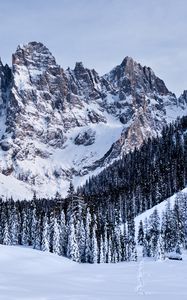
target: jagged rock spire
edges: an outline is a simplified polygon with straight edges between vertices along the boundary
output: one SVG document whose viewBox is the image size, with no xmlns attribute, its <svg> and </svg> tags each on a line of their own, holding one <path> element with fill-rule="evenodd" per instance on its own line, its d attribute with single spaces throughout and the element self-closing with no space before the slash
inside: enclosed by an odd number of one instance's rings
<svg viewBox="0 0 187 300">
<path fill-rule="evenodd" d="M 29 42 L 28 44 L 20 45 L 18 46 L 16 51 L 12 56 L 12 64 L 15 65 L 23 65 L 28 67 L 29 66 L 35 66 L 40 69 L 43 68 L 56 65 L 56 61 L 54 57 L 46 46 L 39 42 Z"/>
</svg>

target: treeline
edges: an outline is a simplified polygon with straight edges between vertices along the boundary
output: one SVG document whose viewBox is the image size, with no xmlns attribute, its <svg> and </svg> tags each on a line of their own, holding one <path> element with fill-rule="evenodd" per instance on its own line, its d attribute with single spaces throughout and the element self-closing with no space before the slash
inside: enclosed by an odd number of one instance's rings
<svg viewBox="0 0 187 300">
<path fill-rule="evenodd" d="M 106 262 L 106 263 L 123 261 L 136 260 L 135 230 L 134 223 L 134 219 L 128 218 L 127 225 L 122 226 L 120 219 L 117 217 L 111 222 L 107 212 L 103 215 L 98 215 L 86 205 L 82 199 L 72 194 L 65 200 L 57 198 L 53 200 L 41 199 L 36 199 L 36 197 L 31 201 L 15 201 L 11 200 L 5 201 L 0 200 L 0 243 L 6 245 L 17 245 L 30 246 L 35 249 L 52 252 L 69 258 L 77 262 L 97 263 Z"/>
<path fill-rule="evenodd" d="M 156 259 L 163 259 L 168 256 L 172 258 L 180 258 L 181 250 L 183 249 L 187 249 L 187 194 L 182 193 L 178 193 L 175 200 L 173 207 L 171 207 L 170 202 L 167 203 L 166 208 L 160 217 L 156 208 L 147 220 L 147 217 L 144 222 L 140 221 L 137 240 L 138 240 L 138 244 L 142 246 L 143 250 L 143 256 L 152 257 Z"/>
</svg>

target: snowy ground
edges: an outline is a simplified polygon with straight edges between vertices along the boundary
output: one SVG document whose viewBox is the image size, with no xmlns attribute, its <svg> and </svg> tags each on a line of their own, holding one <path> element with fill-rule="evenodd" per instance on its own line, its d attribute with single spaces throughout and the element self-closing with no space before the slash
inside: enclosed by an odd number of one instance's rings
<svg viewBox="0 0 187 300">
<path fill-rule="evenodd" d="M 183 253 L 183 261 L 173 261 L 169 260 L 161 261 L 154 261 L 151 259 L 141 259 L 137 262 L 127 262 L 115 264 L 96 264 L 92 265 L 86 264 L 78 264 L 59 256 L 52 254 L 22 247 L 4 246 L 0 245 L 0 300 L 99 300 L 135 300 L 139 299 L 162 300 L 174 300 L 178 299 L 183 300 L 187 300 L 187 286 L 186 282 L 187 266 L 187 253 Z M 136 218 L 136 233 L 140 220 L 150 216 L 154 209 L 154 207 Z M 160 216 L 166 205 L 166 200 L 160 204 L 156 206 Z M 169 198 L 172 207 L 175 199 L 175 195 Z M 187 188 L 181 192 L 187 193 Z"/>
<path fill-rule="evenodd" d="M 187 287 L 186 282 L 187 262 L 187 255 L 183 255 L 183 261 L 175 261 L 167 260 L 163 262 L 157 262 L 149 260 L 128 263 L 91 265 L 87 264 L 78 264 L 56 255 L 42 252 L 26 248 L 6 246 L 0 246 L 0 299 L 3 300 L 95 300 L 120 300 L 153 299 L 166 300 L 187 299 Z"/>
</svg>

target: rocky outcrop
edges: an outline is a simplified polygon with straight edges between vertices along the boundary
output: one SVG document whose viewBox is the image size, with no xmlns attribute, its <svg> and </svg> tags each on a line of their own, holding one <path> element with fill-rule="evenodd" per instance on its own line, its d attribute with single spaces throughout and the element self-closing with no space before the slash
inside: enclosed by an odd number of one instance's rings
<svg viewBox="0 0 187 300">
<path fill-rule="evenodd" d="M 76 137 L 74 141 L 75 144 L 78 145 L 82 145 L 87 146 L 92 145 L 95 141 L 95 132 L 93 130 L 89 129 L 88 130 L 84 130 L 84 131 L 79 133 Z"/>
<path fill-rule="evenodd" d="M 179 97 L 178 101 L 180 106 L 185 110 L 187 105 L 187 90 L 184 90 L 180 97 Z"/>
</svg>

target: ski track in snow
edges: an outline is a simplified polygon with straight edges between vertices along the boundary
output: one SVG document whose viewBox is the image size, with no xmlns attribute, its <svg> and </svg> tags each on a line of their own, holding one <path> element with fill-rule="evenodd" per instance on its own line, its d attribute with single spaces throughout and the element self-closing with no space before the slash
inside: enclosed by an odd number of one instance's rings
<svg viewBox="0 0 187 300">
<path fill-rule="evenodd" d="M 137 294 L 141 295 L 145 295 L 146 294 L 145 292 L 144 285 L 144 281 L 143 274 L 144 276 L 143 267 L 143 259 L 141 259 L 138 266 L 138 270 L 137 274 L 138 272 L 137 279 L 137 286 L 136 288 Z"/>
</svg>

